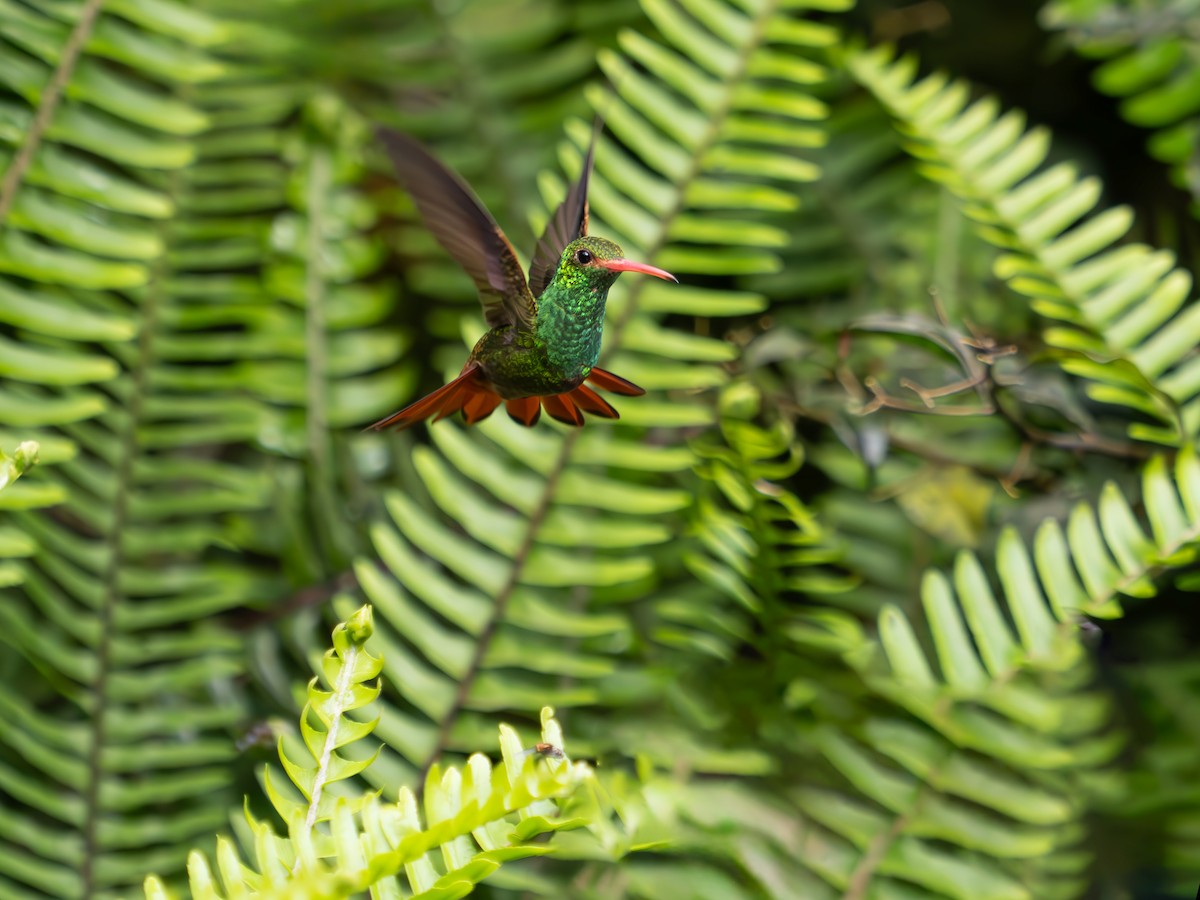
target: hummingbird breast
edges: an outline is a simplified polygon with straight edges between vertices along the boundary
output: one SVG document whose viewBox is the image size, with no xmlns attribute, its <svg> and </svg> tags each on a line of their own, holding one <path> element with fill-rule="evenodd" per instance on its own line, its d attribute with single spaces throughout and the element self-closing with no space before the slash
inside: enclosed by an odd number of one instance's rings
<svg viewBox="0 0 1200 900">
<path fill-rule="evenodd" d="M 509 324 L 492 329 L 480 338 L 470 356 L 470 361 L 478 362 L 496 393 L 505 399 L 545 396 L 568 392 L 579 386 L 590 372 L 598 355 L 598 344 L 594 354 L 587 347 L 555 346 L 559 342 L 547 339 L 531 331 L 522 331 Z"/>
</svg>

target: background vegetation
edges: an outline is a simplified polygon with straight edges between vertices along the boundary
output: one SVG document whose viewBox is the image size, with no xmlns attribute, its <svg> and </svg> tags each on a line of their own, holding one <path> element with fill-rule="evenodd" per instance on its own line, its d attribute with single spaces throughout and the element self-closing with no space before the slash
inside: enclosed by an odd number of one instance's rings
<svg viewBox="0 0 1200 900">
<path fill-rule="evenodd" d="M 0 896 L 16 898 L 331 896 L 682 898 L 1191 898 L 1200 882 L 1200 620 L 1192 609 L 1200 531 L 1200 321 L 1193 282 L 1200 206 L 1200 4 L 1187 0 L 978 3 L 965 0 L 291 0 L 0 0 L 0 686 Z M 621 423 L 523 430 L 498 414 L 472 430 L 455 421 L 384 436 L 359 430 L 455 372 L 483 324 L 470 282 L 435 245 L 390 177 L 370 126 L 379 121 L 419 134 L 472 183 L 523 251 L 579 166 L 595 111 L 606 118 L 592 194 L 594 230 L 682 279 L 679 287 L 626 277 L 611 295 L 605 363 L 651 392 L 621 405 Z M 522 752 L 540 740 L 570 756 Z"/>
</svg>

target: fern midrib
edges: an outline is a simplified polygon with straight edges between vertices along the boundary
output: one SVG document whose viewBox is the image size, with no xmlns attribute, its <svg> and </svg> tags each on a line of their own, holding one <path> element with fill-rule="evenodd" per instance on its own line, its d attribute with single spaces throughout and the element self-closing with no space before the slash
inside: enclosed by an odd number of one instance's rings
<svg viewBox="0 0 1200 900">
<path fill-rule="evenodd" d="M 324 199 L 330 175 L 330 162 L 321 149 L 315 149 L 309 166 L 307 198 L 308 230 L 305 291 L 306 299 L 306 384 L 307 401 L 306 424 L 309 458 L 319 477 L 327 469 L 327 399 L 325 387 L 327 364 L 324 306 L 325 299 L 323 234 L 325 227 Z"/>
<path fill-rule="evenodd" d="M 852 872 L 840 900 L 865 900 L 873 878 L 894 842 L 909 823 L 912 815 L 918 811 L 919 804 L 930 788 L 924 785 L 914 798 L 909 811 L 895 814 L 889 828 L 877 834 L 868 845 L 865 852 Z"/>
<path fill-rule="evenodd" d="M 707 120 L 708 126 L 691 161 L 688 171 L 678 184 L 672 204 L 662 219 L 659 232 L 648 251 L 649 258 L 654 259 L 665 248 L 670 223 L 685 210 L 687 187 L 702 174 L 702 159 L 717 140 L 724 121 L 731 113 L 737 89 L 746 78 L 748 66 L 754 51 L 762 44 L 766 26 L 777 11 L 779 0 L 771 0 L 760 9 L 747 39 L 739 53 L 734 71 L 722 84 L 727 88 L 720 103 L 714 107 Z M 645 280 L 638 280 L 629 290 L 629 300 L 613 325 L 613 335 L 601 357 L 602 362 L 607 361 L 615 350 L 625 329 L 634 316 Z"/>
<path fill-rule="evenodd" d="M 569 463 L 582 429 L 574 429 L 565 436 L 526 527 L 504 583 L 496 597 L 492 611 L 473 648 L 472 655 L 450 707 L 439 723 L 436 743 L 421 768 L 416 790 L 422 790 L 429 770 L 445 750 L 453 726 L 464 706 L 513 593 L 518 584 L 529 555 L 552 504 L 559 480 Z M 749 62 L 754 52 L 762 43 L 766 27 L 778 6 L 778 0 L 771 0 L 758 13 L 748 37 L 739 54 L 735 71 L 722 83 L 726 90 L 721 103 L 715 106 L 708 119 L 708 126 L 692 157 L 689 169 L 677 183 L 673 201 L 661 219 L 658 233 L 647 248 L 647 258 L 652 262 L 665 247 L 670 223 L 685 210 L 687 189 L 702 173 L 702 161 L 719 136 L 722 125 L 732 110 L 737 90 L 746 78 Z M 636 313 L 644 281 L 635 281 L 628 292 L 626 305 L 613 323 L 610 336 L 598 362 L 605 363 L 616 352 L 625 329 Z"/>
<path fill-rule="evenodd" d="M 105 0 L 86 0 L 76 24 L 63 47 L 61 58 L 39 99 L 38 108 L 20 146 L 0 183 L 0 225 L 5 221 L 26 173 L 50 125 L 62 95 L 73 73 L 84 45 L 90 36 Z"/>
<path fill-rule="evenodd" d="M 440 722 L 434 748 L 422 765 L 415 789 L 420 797 L 428 772 L 446 748 L 453 726 L 466 703 L 472 686 L 479 673 L 483 660 L 503 618 L 509 601 L 516 588 L 541 526 L 552 504 L 559 480 L 570 458 L 571 450 L 580 433 L 576 429 L 565 436 L 560 452 L 547 476 L 537 504 L 529 517 L 521 542 L 514 556 L 504 583 L 496 596 L 492 611 L 473 647 L 468 667 L 460 680 L 451 706 Z"/>
<path fill-rule="evenodd" d="M 124 551 L 123 540 L 129 516 L 131 495 L 136 488 L 134 475 L 135 457 L 139 450 L 138 429 L 140 425 L 146 397 L 148 374 L 154 359 L 154 342 L 159 308 L 165 293 L 164 280 L 167 258 L 165 251 L 156 262 L 141 310 L 137 355 L 134 366 L 125 427 L 120 440 L 120 460 L 117 468 L 112 521 L 105 543 L 107 562 L 103 578 L 103 603 L 99 613 L 100 637 L 96 650 L 97 668 L 93 689 L 95 703 L 88 721 L 92 739 L 87 758 L 87 783 L 85 792 L 84 855 L 81 871 L 85 899 L 93 895 L 96 859 L 99 855 L 98 834 L 100 816 L 99 791 L 103 776 L 103 752 L 106 735 L 107 689 L 111 666 L 111 653 L 116 607 L 123 599 L 119 584 Z M 177 169 L 168 177 L 167 192 L 172 198 L 178 194 L 181 184 L 181 173 Z M 162 220 L 157 227 L 165 248 L 169 235 L 168 220 Z"/>
<path fill-rule="evenodd" d="M 306 828 L 311 830 L 316 824 L 321 797 L 329 776 L 329 767 L 338 743 L 338 739 L 342 718 L 350 707 L 353 700 L 352 690 L 355 683 L 355 667 L 360 650 L 358 643 L 351 642 L 341 661 L 341 667 L 327 711 L 329 718 L 325 739 L 314 778 L 310 801 L 305 820 Z M 306 710 L 302 715 L 309 715 Z"/>
<path fill-rule="evenodd" d="M 426 815 L 426 825 L 405 834 L 396 846 L 370 842 L 359 851 L 363 855 L 347 866 L 343 858 L 333 857 L 334 866 L 318 859 L 316 865 L 303 870 L 293 868 L 291 877 L 284 881 L 272 879 L 253 892 L 255 900 L 296 900 L 300 898 L 345 898 L 363 895 L 382 882 L 402 874 L 410 864 L 460 838 L 468 836 L 485 824 L 503 821 L 507 816 L 529 807 L 534 801 L 562 796 L 571 783 L 557 780 L 549 784 L 523 778 L 506 789 L 495 794 L 482 806 L 472 801 L 461 808 L 459 814 L 430 826 Z M 352 813 L 357 822 L 363 822 L 364 813 Z M 302 877 L 301 888 L 297 890 L 297 873 Z M 481 850 L 473 858 L 478 859 L 489 852 Z M 297 867 L 312 860 L 298 859 Z M 380 803 L 377 795 L 368 802 Z M 436 893 L 436 888 L 421 895 Z"/>
<path fill-rule="evenodd" d="M 308 453 L 307 460 L 312 501 L 316 511 L 316 538 L 322 548 L 322 559 L 345 562 L 338 545 L 336 524 L 341 516 L 336 497 L 335 473 L 331 470 L 332 446 L 328 424 L 329 412 L 328 336 L 325 306 L 329 298 L 325 242 L 329 197 L 332 188 L 333 166 L 329 149 L 314 141 L 308 166 L 305 199 L 308 226 L 305 256 L 305 391 L 306 395 L 305 426 Z"/>
</svg>

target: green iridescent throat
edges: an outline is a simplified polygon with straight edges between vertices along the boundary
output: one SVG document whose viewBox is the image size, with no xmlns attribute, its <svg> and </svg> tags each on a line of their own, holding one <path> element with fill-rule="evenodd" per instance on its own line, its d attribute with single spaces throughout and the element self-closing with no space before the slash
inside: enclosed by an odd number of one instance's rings
<svg viewBox="0 0 1200 900">
<path fill-rule="evenodd" d="M 538 299 L 537 337 L 544 347 L 548 363 L 553 370 L 569 377 L 581 377 L 597 363 L 601 346 L 607 294 L 619 273 L 596 264 L 582 265 L 576 260 L 579 249 L 585 249 L 596 259 L 618 258 L 622 255 L 620 247 L 602 238 L 586 237 L 571 243 L 565 250 L 553 279 Z"/>
</svg>

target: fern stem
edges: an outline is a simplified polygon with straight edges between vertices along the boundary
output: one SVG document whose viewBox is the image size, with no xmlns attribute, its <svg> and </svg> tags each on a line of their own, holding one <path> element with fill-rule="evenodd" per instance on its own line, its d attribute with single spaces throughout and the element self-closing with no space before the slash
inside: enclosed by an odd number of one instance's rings
<svg viewBox="0 0 1200 900">
<path fill-rule="evenodd" d="M 847 196 L 839 187 L 830 185 L 827 179 L 819 179 L 811 185 L 814 195 L 844 236 L 847 244 L 862 259 L 869 277 L 884 291 L 895 292 L 890 273 L 890 263 L 885 250 L 869 237 L 872 232 L 866 217 L 857 210 Z"/>
<path fill-rule="evenodd" d="M 0 225 L 6 219 L 24 176 L 52 120 L 58 104 L 74 70 L 83 47 L 90 36 L 104 0 L 87 0 L 82 8 L 79 19 L 64 45 L 59 63 L 41 94 L 36 112 L 20 146 L 0 183 Z"/>
<path fill-rule="evenodd" d="M 873 877 L 876 871 L 894 842 L 908 824 L 910 819 L 909 813 L 896 816 L 888 830 L 876 835 L 869 844 L 865 853 L 853 871 L 840 900 L 864 900 Z M 921 801 L 919 795 L 913 806 Z"/>
<path fill-rule="evenodd" d="M 537 505 L 529 517 L 522 541 L 513 557 L 507 578 L 496 596 L 492 611 L 477 639 L 467 668 L 459 682 L 453 702 L 439 723 L 435 744 L 422 766 L 416 785 L 416 794 L 421 795 L 428 772 L 448 745 L 450 733 L 469 696 L 470 691 L 520 578 L 541 526 L 551 506 L 558 482 L 569 461 L 580 431 L 574 430 L 566 435 L 552 469 L 548 474 Z"/>
<path fill-rule="evenodd" d="M 327 408 L 325 387 L 326 375 L 326 344 L 325 340 L 323 248 L 324 215 L 323 202 L 330 178 L 330 163 L 323 149 L 314 149 L 309 168 L 307 197 L 308 231 L 306 270 L 306 381 L 308 406 L 306 420 L 310 460 L 315 469 L 324 472 L 327 456 L 326 450 Z"/>
<path fill-rule="evenodd" d="M 959 275 L 962 232 L 962 216 L 952 192 L 944 186 L 940 192 L 938 226 L 938 238 L 934 269 L 934 301 L 938 306 L 939 316 L 944 322 L 957 318 L 959 303 L 957 288 Z"/>
<path fill-rule="evenodd" d="M 351 642 L 342 659 L 342 664 L 336 684 L 332 686 L 333 694 L 326 709 L 329 717 L 326 734 L 313 785 L 305 822 L 307 828 L 311 830 L 316 825 L 319 805 L 325 784 L 329 781 L 329 764 L 338 745 L 338 735 L 343 717 L 352 706 L 353 700 L 352 690 L 355 683 L 356 661 L 361 649 L 359 643 Z M 311 714 L 306 708 L 304 715 Z"/>
<path fill-rule="evenodd" d="M 312 501 L 316 509 L 317 538 L 323 545 L 323 557 L 336 565 L 345 563 L 345 554 L 339 552 L 335 525 L 338 513 L 332 474 L 330 467 L 331 450 L 328 423 L 328 352 L 325 311 L 327 299 L 325 253 L 326 205 L 332 179 L 332 164 L 327 147 L 314 145 L 309 163 L 305 203 L 308 220 L 305 296 L 306 300 L 305 334 L 306 350 L 306 437 Z"/>
<path fill-rule="evenodd" d="M 106 737 L 107 689 L 110 674 L 115 612 L 121 599 L 120 576 L 124 553 L 123 542 L 135 480 L 134 469 L 139 447 L 138 431 L 143 414 L 148 374 L 153 362 L 158 311 L 165 292 L 163 276 L 168 263 L 165 251 L 159 258 L 142 302 L 136 359 L 131 373 L 132 383 L 126 405 L 127 417 L 120 441 L 120 458 L 117 467 L 112 519 L 105 541 L 106 563 L 103 579 L 103 601 L 98 613 L 100 628 L 96 652 L 96 672 L 92 691 L 93 707 L 90 711 L 91 744 L 87 756 L 87 781 L 84 793 L 85 820 L 83 826 L 84 849 L 80 872 L 85 900 L 95 894 L 95 864 L 99 851 L 98 836 L 100 817 L 99 791 L 103 775 L 103 754 Z M 174 197 L 180 189 L 180 174 L 177 170 L 168 177 L 169 194 Z M 158 225 L 165 244 L 168 236 L 167 219 Z"/>
</svg>

